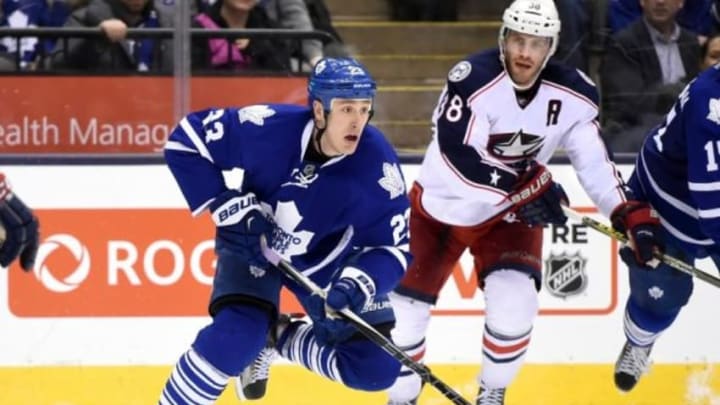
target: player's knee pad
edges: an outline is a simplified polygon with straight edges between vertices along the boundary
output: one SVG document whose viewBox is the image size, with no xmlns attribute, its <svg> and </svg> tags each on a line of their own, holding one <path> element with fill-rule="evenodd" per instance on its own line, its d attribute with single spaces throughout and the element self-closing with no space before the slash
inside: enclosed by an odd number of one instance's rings
<svg viewBox="0 0 720 405">
<path fill-rule="evenodd" d="M 237 303 L 243 305 L 249 300 L 257 303 L 257 305 L 264 306 L 270 311 L 275 311 L 278 306 L 280 291 L 282 284 L 282 279 L 278 270 L 269 267 L 265 268 L 249 265 L 244 257 L 232 254 L 220 253 L 217 259 L 217 267 L 213 282 L 213 288 L 210 303 L 210 312 L 213 316 L 221 307 Z"/>
<path fill-rule="evenodd" d="M 272 317 L 265 309 L 250 305 L 232 305 L 223 307 L 214 315 L 212 323 L 201 330 L 198 334 L 193 344 L 194 350 L 217 369 L 228 375 L 238 375 L 257 355 L 264 346 Z"/>
<path fill-rule="evenodd" d="M 688 303 L 693 290 L 693 281 L 690 275 L 680 272 L 663 263 L 651 271 L 641 267 L 630 267 L 629 274 L 631 293 L 631 299 L 638 307 L 652 315 L 661 317 L 676 316 L 682 307 Z"/>
<path fill-rule="evenodd" d="M 486 277 L 484 290 L 486 305 L 486 327 L 493 331 L 504 335 L 511 336 L 526 333 L 531 329 L 539 309 L 539 301 L 534 279 L 526 273 L 508 269 L 493 271 Z"/>
<path fill-rule="evenodd" d="M 336 354 L 338 358 L 338 368 L 344 384 L 351 388 L 367 391 L 380 391 L 389 388 L 397 378 L 401 367 L 400 363 L 376 344 L 367 339 L 347 341 L 336 346 Z"/>
<path fill-rule="evenodd" d="M 396 322 L 395 327 L 392 331 L 392 338 L 399 346 L 405 346 L 415 344 L 422 340 L 426 333 L 431 317 L 431 305 L 427 303 L 405 296 L 394 293 L 389 294 L 390 302 L 395 313 Z"/>
</svg>

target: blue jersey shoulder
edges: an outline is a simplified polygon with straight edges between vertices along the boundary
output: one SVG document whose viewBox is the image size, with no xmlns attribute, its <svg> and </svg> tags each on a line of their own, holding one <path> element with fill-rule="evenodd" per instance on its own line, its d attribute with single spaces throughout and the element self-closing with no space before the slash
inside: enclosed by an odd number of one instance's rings
<svg viewBox="0 0 720 405">
<path fill-rule="evenodd" d="M 467 97 L 479 89 L 487 85 L 504 72 L 504 69 L 499 58 L 499 52 L 496 48 L 469 55 L 463 60 L 457 63 L 449 72 L 447 77 L 448 85 L 452 86 L 457 91 Z"/>
<path fill-rule="evenodd" d="M 541 74 L 540 80 L 551 82 L 563 87 L 567 88 L 576 93 L 578 93 L 587 98 L 597 105 L 599 102 L 599 96 L 595 84 L 586 74 L 579 70 L 564 64 L 550 60 Z"/>
</svg>

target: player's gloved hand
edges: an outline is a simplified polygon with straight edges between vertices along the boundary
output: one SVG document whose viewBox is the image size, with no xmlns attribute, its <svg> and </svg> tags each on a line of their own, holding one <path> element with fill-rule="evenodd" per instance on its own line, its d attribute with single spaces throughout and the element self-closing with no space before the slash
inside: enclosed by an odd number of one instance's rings
<svg viewBox="0 0 720 405">
<path fill-rule="evenodd" d="M 610 217 L 613 228 L 627 236 L 629 240 L 633 255 L 629 255 L 627 250 L 621 252 L 621 258 L 629 265 L 640 265 L 644 266 L 653 259 L 653 253 L 656 251 L 660 252 L 664 251 L 664 244 L 660 232 L 660 223 L 656 214 L 647 203 L 634 200 L 628 200 L 614 209 Z"/>
<path fill-rule="evenodd" d="M 354 267 L 345 267 L 336 282 L 331 285 L 324 301 L 320 297 L 311 296 L 306 305 L 308 313 L 313 320 L 313 329 L 316 337 L 321 344 L 334 344 L 345 340 L 356 332 L 356 328 L 340 318 L 332 314 L 336 311 L 347 308 L 359 315 L 363 309 L 375 296 L 375 283 L 364 271 Z"/>
<path fill-rule="evenodd" d="M 32 271 L 39 245 L 39 224 L 37 219 L 29 208 L 15 195 L 11 192 L 4 175 L 0 173 L 0 221 L 5 230 L 6 236 L 0 247 L 0 265 L 6 267 L 19 257 L 19 264 L 24 271 Z"/>
<path fill-rule="evenodd" d="M 553 181 L 552 176 L 545 166 L 535 162 L 531 162 L 528 169 L 518 180 L 517 185 L 508 197 L 515 205 L 515 213 L 518 219 L 531 226 L 541 226 L 547 224 L 563 224 L 568 220 L 560 205 L 569 205 L 569 200 L 561 185 Z"/>
<path fill-rule="evenodd" d="M 243 194 L 236 190 L 229 190 L 220 194 L 209 206 L 214 221 L 216 225 L 216 250 L 224 249 L 244 257 L 250 265 L 263 266 L 268 263 L 261 252 L 260 237 L 264 235 L 267 239 L 271 238 L 275 227 L 273 223 L 263 212 L 254 193 L 250 192 Z"/>
</svg>

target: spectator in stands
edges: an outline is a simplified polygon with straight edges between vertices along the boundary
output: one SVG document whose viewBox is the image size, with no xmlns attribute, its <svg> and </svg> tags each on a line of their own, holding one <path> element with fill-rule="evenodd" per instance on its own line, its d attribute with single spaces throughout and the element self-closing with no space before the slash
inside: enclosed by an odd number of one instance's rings
<svg viewBox="0 0 720 405">
<path fill-rule="evenodd" d="M 601 68 L 601 85 L 603 104 L 604 135 L 609 146 L 617 152 L 637 152 L 647 130 L 660 122 L 689 78 L 694 77 L 699 71 L 700 48 L 695 34 L 679 26 L 675 21 L 675 17 L 682 4 L 682 0 L 641 0 L 644 16 L 611 37 Z"/>
<path fill-rule="evenodd" d="M 290 70 L 290 52 L 286 40 L 266 38 L 240 38 L 193 38 L 192 53 L 192 59 L 193 67 L 197 69 L 251 70 Z M 257 7 L 259 0 L 218 0 L 203 12 L 194 17 L 193 26 L 207 29 L 228 28 L 240 29 L 267 28 L 279 28 L 269 17 L 263 7 Z"/>
<path fill-rule="evenodd" d="M 589 31 L 591 27 L 590 15 L 585 1 L 579 0 L 555 0 L 562 28 L 559 39 L 558 46 L 553 58 L 588 73 L 588 64 L 587 43 L 590 39 L 590 35 Z"/>
<path fill-rule="evenodd" d="M 701 51 L 701 70 L 704 70 L 720 62 L 720 34 L 716 34 L 708 39 L 702 46 Z"/>
<path fill-rule="evenodd" d="M 260 5 L 264 7 L 269 17 L 279 26 L 283 28 L 307 31 L 315 30 L 327 33 L 334 39 L 325 45 L 319 40 L 305 40 L 300 43 L 293 41 L 293 57 L 299 59 L 304 65 L 302 70 L 309 71 L 323 56 L 340 57 L 349 57 L 350 53 L 344 45 L 339 35 L 332 25 L 329 11 L 322 0 L 261 0 Z"/>
<path fill-rule="evenodd" d="M 458 21 L 458 0 L 389 0 L 390 11 L 391 19 L 397 21 Z"/>
<path fill-rule="evenodd" d="M 21 28 L 44 27 L 61 27 L 65 22 L 70 14 L 72 8 L 80 5 L 81 0 L 27 0 L 5 1 L 0 0 L 0 27 Z M 16 37 L 5 37 L 0 39 L 0 71 L 21 70 L 31 70 L 35 69 L 39 58 L 50 52 L 54 46 L 54 40 L 48 39 L 39 39 L 35 37 L 24 37 L 19 40 L 19 49 Z"/>
<path fill-rule="evenodd" d="M 260 3 L 269 17 L 278 26 L 282 28 L 309 31 L 314 30 L 307 7 L 304 0 L 262 0 Z M 312 66 L 323 57 L 323 45 L 321 41 L 317 40 L 304 40 L 300 45 L 300 52 L 298 52 L 303 60 Z"/>
<path fill-rule="evenodd" d="M 684 0 L 681 10 L 677 13 L 676 20 L 681 27 L 700 35 L 701 42 L 709 35 L 720 32 L 720 0 Z M 639 18 L 642 14 L 642 8 L 639 0 L 610 0 L 608 6 L 608 24 L 612 33 L 617 32 L 626 27 Z"/>
<path fill-rule="evenodd" d="M 172 1 L 162 0 L 90 0 L 89 4 L 73 12 L 65 26 L 69 28 L 86 27 L 100 27 L 104 33 L 104 37 L 83 38 L 75 38 L 65 41 L 60 41 L 53 53 L 53 66 L 73 69 L 124 72 L 170 71 L 172 67 L 172 39 L 139 38 L 135 39 L 127 38 L 127 28 L 148 28 L 173 27 L 174 5 Z"/>
</svg>

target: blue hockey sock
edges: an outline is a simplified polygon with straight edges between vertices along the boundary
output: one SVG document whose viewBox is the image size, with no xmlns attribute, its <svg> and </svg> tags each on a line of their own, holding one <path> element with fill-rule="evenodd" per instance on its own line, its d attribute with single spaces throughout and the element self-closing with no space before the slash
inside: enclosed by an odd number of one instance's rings
<svg viewBox="0 0 720 405">
<path fill-rule="evenodd" d="M 265 345 L 270 316 L 266 310 L 249 305 L 234 305 L 222 308 L 213 318 L 213 322 L 199 332 L 191 349 L 181 357 L 167 382 L 162 394 L 160 405 L 201 405 L 214 403 L 225 387 L 230 376 L 238 375 L 257 355 Z"/>
<path fill-rule="evenodd" d="M 679 311 L 675 311 L 662 314 L 652 313 L 635 304 L 631 298 L 626 307 L 624 322 L 624 330 L 627 338 L 636 345 L 641 346 L 648 346 L 654 343 L 660 333 L 669 327 L 677 317 Z"/>
<path fill-rule="evenodd" d="M 164 388 L 159 405 L 186 405 L 190 404 L 197 405 L 211 404 L 217 399 L 224 389 L 229 377 L 215 368 L 191 348 L 180 358 Z"/>
<path fill-rule="evenodd" d="M 284 335 L 278 343 L 278 350 L 282 356 L 296 363 L 303 365 L 308 369 L 325 377 L 335 381 L 342 382 L 340 372 L 338 368 L 336 351 L 331 346 L 321 346 L 317 341 L 313 333 L 311 324 L 302 324 L 295 322 L 282 334 Z"/>
</svg>

